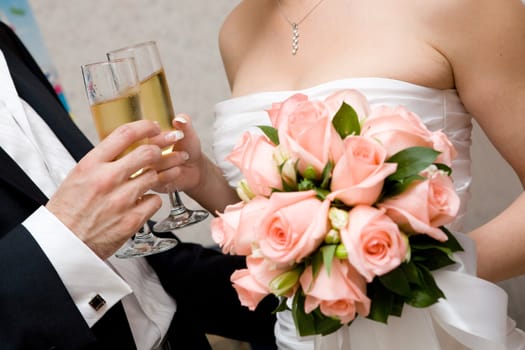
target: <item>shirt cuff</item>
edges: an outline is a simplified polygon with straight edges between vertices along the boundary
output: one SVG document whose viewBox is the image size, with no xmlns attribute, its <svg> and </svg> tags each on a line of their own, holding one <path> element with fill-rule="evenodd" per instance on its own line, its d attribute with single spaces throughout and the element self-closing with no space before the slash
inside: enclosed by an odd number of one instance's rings
<svg viewBox="0 0 525 350">
<path fill-rule="evenodd" d="M 121 299 L 132 292 L 130 286 L 73 233 L 57 218 L 43 206 L 42 206 L 25 220 L 22 224 L 32 235 L 48 258 L 61 279 L 77 307 L 90 327 L 96 323 L 106 312 Z M 97 310 L 88 303 L 98 294 L 105 300 L 105 304 Z"/>
</svg>

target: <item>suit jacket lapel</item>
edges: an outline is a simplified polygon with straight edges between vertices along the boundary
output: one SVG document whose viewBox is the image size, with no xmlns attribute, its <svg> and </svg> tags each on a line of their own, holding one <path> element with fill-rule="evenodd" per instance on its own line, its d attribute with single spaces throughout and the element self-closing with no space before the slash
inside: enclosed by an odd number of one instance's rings
<svg viewBox="0 0 525 350">
<path fill-rule="evenodd" d="M 89 141 L 73 122 L 63 107 L 50 84 L 32 57 L 17 37 L 0 21 L 0 47 L 5 58 L 19 96 L 29 103 L 48 125 L 77 162 L 93 147 Z M 1 178 L 41 204 L 47 203 L 47 198 L 11 158 L 6 152 L 0 149 L 0 159 L 3 169 L 0 173 Z"/>
<path fill-rule="evenodd" d="M 0 39 L 1 47 L 7 62 L 12 77 L 19 96 L 29 103 L 36 112 L 41 116 L 72 155 L 78 161 L 88 151 L 93 147 L 90 142 L 74 123 L 62 105 L 47 79 L 42 73 L 34 60 L 24 47 L 15 36 L 9 36 L 11 43 L 2 42 L 5 34 L 10 32 L 4 32 Z"/>
<path fill-rule="evenodd" d="M 34 200 L 39 204 L 42 205 L 46 203 L 48 199 L 44 193 L 38 188 L 18 165 L 12 159 L 4 150 L 0 148 L 0 164 L 2 164 L 2 171 L 0 171 L 0 178 L 19 190 L 30 198 Z"/>
<path fill-rule="evenodd" d="M 72 120 L 59 101 L 55 98 L 55 94 L 46 89 L 45 85 L 48 82 L 43 82 L 31 75 L 31 73 L 26 67 L 15 62 L 10 69 L 19 96 L 29 103 L 35 111 L 39 114 L 52 130 L 76 161 L 81 159 L 93 146 Z"/>
</svg>

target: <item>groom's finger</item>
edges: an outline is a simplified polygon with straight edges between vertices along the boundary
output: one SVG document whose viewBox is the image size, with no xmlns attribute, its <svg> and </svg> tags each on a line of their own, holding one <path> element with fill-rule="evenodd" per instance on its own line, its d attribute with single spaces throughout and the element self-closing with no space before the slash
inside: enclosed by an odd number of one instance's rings
<svg viewBox="0 0 525 350">
<path fill-rule="evenodd" d="M 156 136 L 160 133 L 160 129 L 157 124 L 147 120 L 141 120 L 121 125 L 112 132 L 91 151 L 85 157 L 101 162 L 108 162 L 114 160 L 120 156 L 132 145 L 148 138 Z"/>
</svg>

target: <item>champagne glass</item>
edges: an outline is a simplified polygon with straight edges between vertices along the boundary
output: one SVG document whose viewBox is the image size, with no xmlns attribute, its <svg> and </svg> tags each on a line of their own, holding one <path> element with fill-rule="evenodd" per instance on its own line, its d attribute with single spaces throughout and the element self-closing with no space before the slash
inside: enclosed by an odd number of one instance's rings
<svg viewBox="0 0 525 350">
<path fill-rule="evenodd" d="M 148 41 L 134 45 L 111 51 L 106 55 L 110 61 L 126 57 L 133 57 L 136 65 L 141 87 L 140 94 L 143 118 L 158 122 L 162 130 L 168 131 L 173 129 L 172 121 L 175 116 L 171 101 L 169 89 L 167 83 L 163 66 L 160 59 L 160 55 L 155 41 Z M 168 217 L 154 225 L 154 231 L 159 232 L 167 232 L 187 226 L 204 220 L 209 214 L 206 210 L 190 210 L 183 203 L 177 190 L 168 189 L 168 193 L 170 204 L 170 211 Z M 171 152 L 173 147 L 169 146 L 164 152 L 167 153 Z"/>
<path fill-rule="evenodd" d="M 81 66 L 85 88 L 95 126 L 100 139 L 103 139 L 119 126 L 126 123 L 142 119 L 142 113 L 140 97 L 140 86 L 134 60 L 130 58 L 111 61 L 107 61 L 88 64 Z M 136 233 L 133 239 L 118 250 L 114 256 L 124 258 L 148 255 L 164 251 L 173 247 L 179 242 L 173 238 L 160 238 L 152 234 L 146 222 L 142 229 Z M 129 146 L 119 157 L 123 156 L 145 142 L 145 140 Z M 140 176 L 140 170 L 131 177 Z"/>
</svg>

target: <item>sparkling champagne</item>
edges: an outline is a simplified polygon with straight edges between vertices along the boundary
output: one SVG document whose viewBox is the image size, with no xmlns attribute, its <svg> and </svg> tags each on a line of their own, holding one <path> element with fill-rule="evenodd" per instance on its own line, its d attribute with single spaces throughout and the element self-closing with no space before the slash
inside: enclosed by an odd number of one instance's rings
<svg viewBox="0 0 525 350">
<path fill-rule="evenodd" d="M 174 115 L 174 111 L 172 105 L 168 86 L 165 75 L 164 70 L 159 70 L 140 82 L 140 95 L 142 111 L 144 118 L 150 120 L 158 122 L 160 127 L 163 131 L 167 131 L 173 129 L 172 122 Z"/>
<path fill-rule="evenodd" d="M 91 111 L 96 129 L 101 140 L 108 136 L 109 134 L 119 126 L 127 123 L 140 120 L 142 115 L 141 112 L 141 106 L 139 98 L 139 94 L 134 92 L 126 95 L 91 105 Z M 140 145 L 145 143 L 142 141 L 134 144 L 126 149 L 121 156 L 125 155 Z"/>
</svg>

